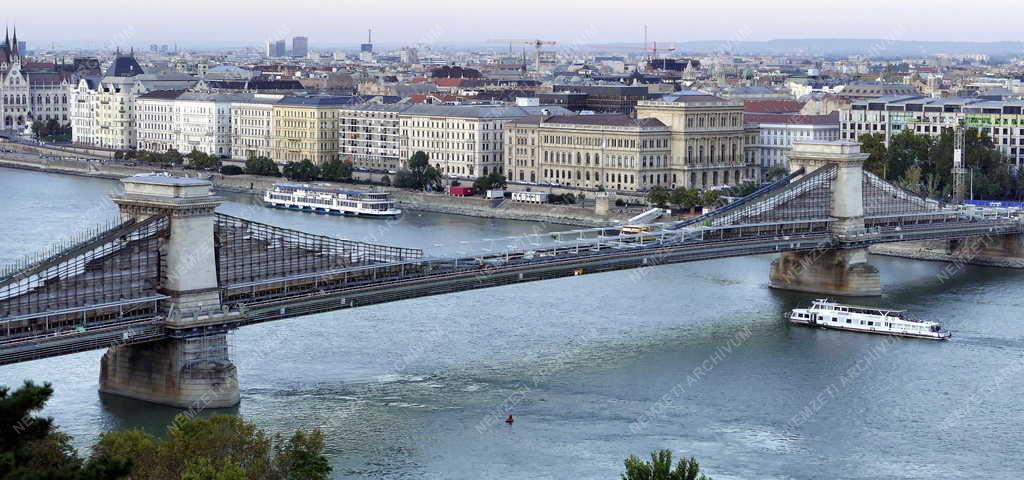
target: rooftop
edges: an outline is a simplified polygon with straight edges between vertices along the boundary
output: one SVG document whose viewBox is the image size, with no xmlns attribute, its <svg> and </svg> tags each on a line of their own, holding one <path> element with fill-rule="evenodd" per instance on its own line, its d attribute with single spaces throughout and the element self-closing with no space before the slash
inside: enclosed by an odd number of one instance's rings
<svg viewBox="0 0 1024 480">
<path fill-rule="evenodd" d="M 414 104 L 402 112 L 403 115 L 431 116 L 465 118 L 492 118 L 496 119 L 507 118 L 516 118 L 534 115 L 573 115 L 573 112 L 558 106 L 522 106 L 479 104 L 453 105 L 423 104 Z"/>
</svg>

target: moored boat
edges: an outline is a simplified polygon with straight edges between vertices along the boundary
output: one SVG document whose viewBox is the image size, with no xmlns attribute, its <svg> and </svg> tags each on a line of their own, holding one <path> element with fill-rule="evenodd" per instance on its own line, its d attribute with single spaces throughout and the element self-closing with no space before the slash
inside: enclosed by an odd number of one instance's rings
<svg viewBox="0 0 1024 480">
<path fill-rule="evenodd" d="M 937 340 L 949 339 L 952 333 L 942 328 L 940 323 L 915 319 L 908 315 L 906 311 L 840 304 L 827 299 L 818 299 L 808 308 L 798 308 L 788 312 L 786 316 L 792 323 L 824 328 Z"/>
<path fill-rule="evenodd" d="M 267 190 L 264 195 L 264 203 L 269 207 L 307 211 L 322 214 L 354 216 L 376 218 L 395 218 L 403 213 L 395 205 L 388 192 L 376 191 L 348 191 L 331 187 L 302 184 L 275 184 L 272 188 Z"/>
</svg>

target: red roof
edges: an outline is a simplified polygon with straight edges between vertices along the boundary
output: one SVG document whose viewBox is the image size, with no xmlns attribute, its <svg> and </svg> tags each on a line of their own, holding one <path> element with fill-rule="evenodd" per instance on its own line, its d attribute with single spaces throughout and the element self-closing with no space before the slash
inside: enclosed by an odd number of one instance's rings
<svg viewBox="0 0 1024 480">
<path fill-rule="evenodd" d="M 806 103 L 793 100 L 748 100 L 744 102 L 744 111 L 747 113 L 770 113 L 777 114 L 788 113 L 795 114 L 801 111 Z"/>
</svg>

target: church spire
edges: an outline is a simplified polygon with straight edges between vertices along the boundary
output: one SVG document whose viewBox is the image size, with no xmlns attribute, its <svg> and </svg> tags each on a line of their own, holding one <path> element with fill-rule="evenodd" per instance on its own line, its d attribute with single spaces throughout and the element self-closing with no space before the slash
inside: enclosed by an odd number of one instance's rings
<svg viewBox="0 0 1024 480">
<path fill-rule="evenodd" d="M 13 53 L 13 56 L 18 57 L 20 57 L 21 53 L 18 48 L 18 43 L 16 31 L 16 27 L 15 25 L 13 32 L 13 41 L 12 39 L 11 49 Z"/>
</svg>

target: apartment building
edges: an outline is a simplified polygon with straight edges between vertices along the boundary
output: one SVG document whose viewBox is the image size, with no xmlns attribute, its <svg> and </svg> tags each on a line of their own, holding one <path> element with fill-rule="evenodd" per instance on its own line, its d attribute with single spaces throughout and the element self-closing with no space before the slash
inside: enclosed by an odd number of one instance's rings
<svg viewBox="0 0 1024 480">
<path fill-rule="evenodd" d="M 582 115 L 532 116 L 510 121 L 505 126 L 506 171 L 510 180 L 519 182 L 549 184 L 595 189 L 599 186 L 618 191 L 641 191 L 657 186 L 668 186 L 672 183 L 671 158 L 671 131 L 665 124 L 654 118 L 639 119 L 620 114 L 616 115 Z"/>
<path fill-rule="evenodd" d="M 341 107 L 354 105 L 354 97 L 346 96 L 297 96 L 283 98 L 272 106 L 271 158 L 278 163 L 307 160 L 320 164 L 338 157 L 339 120 Z"/>
<path fill-rule="evenodd" d="M 351 160 L 356 167 L 377 170 L 398 170 L 402 162 L 400 147 L 401 127 L 400 114 L 409 107 L 408 105 L 364 104 L 340 109 L 339 123 L 339 153 L 343 159 Z"/>
<path fill-rule="evenodd" d="M 176 90 L 158 90 L 140 95 L 136 102 L 136 119 L 137 149 L 155 152 L 165 152 L 171 149 L 177 149 L 177 137 L 175 129 L 175 100 L 184 92 Z"/>
<path fill-rule="evenodd" d="M 840 124 L 838 111 L 828 115 L 777 114 L 768 113 L 747 113 L 743 115 L 747 126 L 756 130 L 756 142 L 750 146 L 759 151 L 760 165 L 763 176 L 773 167 L 788 168 L 787 153 L 791 150 L 794 141 L 835 141 L 840 139 Z"/>
<path fill-rule="evenodd" d="M 451 105 L 417 104 L 410 106 L 399 114 L 400 126 L 399 156 L 404 162 L 419 150 L 425 152 L 434 166 L 444 175 L 453 177 L 474 178 L 494 172 L 504 172 L 505 167 L 503 129 L 505 124 L 512 120 L 533 115 L 572 115 L 570 111 L 560 107 L 489 105 Z"/>
<path fill-rule="evenodd" d="M 133 149 L 138 145 L 136 100 L 144 94 L 155 91 L 184 90 L 193 86 L 197 82 L 193 77 L 181 74 L 154 75 L 150 74 L 138 74 L 131 76 L 106 75 L 98 81 L 82 79 L 75 85 L 69 87 L 69 116 L 72 126 L 72 141 L 76 143 L 122 150 Z"/>
<path fill-rule="evenodd" d="M 231 158 L 235 160 L 245 160 L 251 157 L 264 157 L 271 158 L 272 154 L 273 122 L 273 106 L 283 99 L 284 95 L 268 94 L 253 94 L 248 98 L 234 101 L 231 106 Z"/>
</svg>

